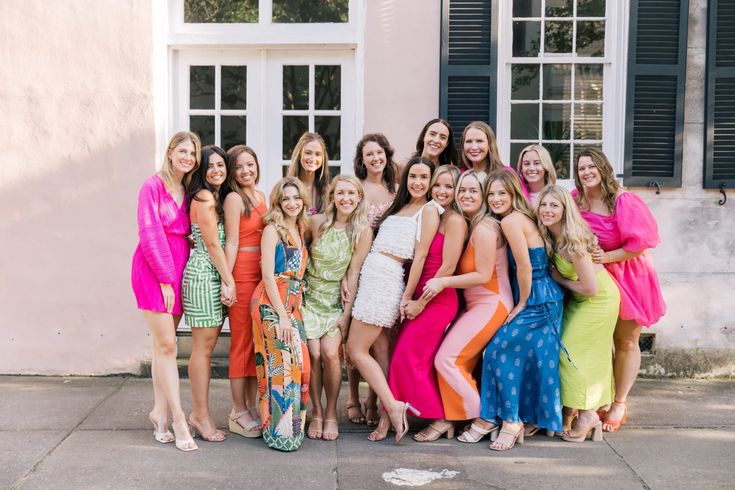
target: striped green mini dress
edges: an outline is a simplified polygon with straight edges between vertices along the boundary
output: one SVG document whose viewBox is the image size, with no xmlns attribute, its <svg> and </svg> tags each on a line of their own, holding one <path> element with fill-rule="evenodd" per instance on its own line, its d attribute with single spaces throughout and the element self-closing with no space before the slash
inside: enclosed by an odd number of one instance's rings
<svg viewBox="0 0 735 490">
<path fill-rule="evenodd" d="M 191 252 L 183 275 L 182 298 L 185 324 L 193 328 L 208 327 L 218 327 L 224 322 L 225 308 L 221 301 L 221 278 L 210 258 L 203 240 L 200 229 L 196 223 L 191 225 L 194 248 Z M 220 222 L 217 226 L 219 241 L 224 249 L 225 237 L 224 224 Z"/>
</svg>

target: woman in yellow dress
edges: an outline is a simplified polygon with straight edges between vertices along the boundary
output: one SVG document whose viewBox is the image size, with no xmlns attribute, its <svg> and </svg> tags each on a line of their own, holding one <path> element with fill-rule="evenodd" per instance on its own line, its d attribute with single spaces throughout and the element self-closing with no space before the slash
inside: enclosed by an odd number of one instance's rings
<svg viewBox="0 0 735 490">
<path fill-rule="evenodd" d="M 597 240 L 586 225 L 568 191 L 560 186 L 547 186 L 539 195 L 536 212 L 540 231 L 546 243 L 547 252 L 556 269 L 551 273 L 554 280 L 571 292 L 571 297 L 565 306 L 562 324 L 562 343 L 568 351 L 568 355 L 561 355 L 559 367 L 562 403 L 566 417 L 562 439 L 571 442 L 583 442 L 591 432 L 595 441 L 602 441 L 602 425 L 596 410 L 613 401 L 612 343 L 620 303 L 620 294 L 616 284 L 603 266 L 592 262 L 592 254 L 598 247 Z M 576 424 L 571 428 L 573 414 L 577 415 Z"/>
</svg>

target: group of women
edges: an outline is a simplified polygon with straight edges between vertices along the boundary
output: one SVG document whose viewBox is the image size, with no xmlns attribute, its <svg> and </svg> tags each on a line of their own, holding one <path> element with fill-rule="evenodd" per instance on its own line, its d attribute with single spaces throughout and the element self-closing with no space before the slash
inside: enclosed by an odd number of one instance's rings
<svg viewBox="0 0 735 490">
<path fill-rule="evenodd" d="M 472 122 L 463 130 L 458 153 L 450 124 L 434 118 L 421 129 L 414 155 L 397 165 L 392 147 L 381 133 L 365 135 L 356 147 L 353 175 L 329 176 L 326 144 L 317 133 L 304 133 L 295 146 L 288 174 L 271 189 L 269 203 L 256 187 L 261 171 L 255 151 L 241 144 L 225 152 L 214 146 L 202 147 L 195 133 L 177 132 L 167 148 L 162 170 L 144 183 L 139 196 L 139 244 L 133 260 L 132 286 L 153 338 L 152 370 L 155 402 L 149 416 L 156 440 L 189 452 L 197 448 L 193 435 L 218 443 L 226 434 L 216 428 L 208 406 L 210 358 L 225 317 L 229 315 L 231 408 L 229 431 L 247 437 L 262 437 L 270 447 L 284 451 L 298 450 L 304 438 L 334 440 L 339 437 L 337 402 L 342 381 L 342 360 L 348 371 L 347 417 L 353 422 L 375 425 L 370 441 L 384 440 L 392 426 L 398 444 L 409 430 L 408 413 L 432 421 L 413 437 L 420 442 L 453 437 L 456 422 L 468 421 L 457 440 L 474 444 L 490 433 L 492 450 L 505 451 L 541 430 L 575 443 L 619 429 L 627 420 L 627 397 L 639 369 L 638 337 L 642 326 L 654 325 L 666 310 L 648 250 L 660 243 L 655 220 L 641 198 L 620 188 L 606 155 L 593 147 L 580 151 L 574 164 L 574 193 L 558 185 L 549 152 L 537 144 L 522 149 L 515 170 L 502 164 L 493 132 L 484 122 Z M 182 410 L 178 388 L 175 330 L 182 315 L 192 330 L 193 348 L 188 368 L 194 409 L 187 419 Z M 362 377 L 371 389 L 365 404 L 361 404 L 358 387 Z M 170 410 L 174 435 L 167 430 Z"/>
</svg>

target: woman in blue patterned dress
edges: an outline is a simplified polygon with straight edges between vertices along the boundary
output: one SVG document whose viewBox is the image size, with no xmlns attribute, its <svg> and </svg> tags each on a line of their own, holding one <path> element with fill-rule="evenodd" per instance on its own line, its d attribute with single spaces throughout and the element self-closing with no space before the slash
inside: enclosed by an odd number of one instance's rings
<svg viewBox="0 0 735 490">
<path fill-rule="evenodd" d="M 524 423 L 553 431 L 561 431 L 561 410 L 558 363 L 559 359 L 561 322 L 563 303 L 563 291 L 550 276 L 544 241 L 538 230 L 534 216 L 523 194 L 517 175 L 513 171 L 502 169 L 488 176 L 486 198 L 489 208 L 495 217 L 501 220 L 501 227 L 509 245 L 510 276 L 515 305 L 504 324 L 487 347 L 484 356 L 481 398 L 481 418 L 493 423 L 503 422 L 499 437 L 490 445 L 490 449 L 504 451 L 512 448 L 516 442 L 523 443 Z"/>
</svg>

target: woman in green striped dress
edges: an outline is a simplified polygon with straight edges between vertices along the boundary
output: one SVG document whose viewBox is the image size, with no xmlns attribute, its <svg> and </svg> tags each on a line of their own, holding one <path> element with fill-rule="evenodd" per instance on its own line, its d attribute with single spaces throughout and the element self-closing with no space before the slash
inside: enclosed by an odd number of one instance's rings
<svg viewBox="0 0 735 490">
<path fill-rule="evenodd" d="M 312 240 L 310 251 L 311 260 L 305 275 L 306 288 L 302 311 L 311 364 L 310 393 L 313 409 L 307 436 L 313 439 L 335 440 L 338 436 L 337 413 L 337 403 L 341 382 L 341 368 L 339 358 L 339 348 L 345 337 L 351 314 L 351 297 L 343 304 L 340 291 L 340 283 L 346 277 L 349 291 L 356 291 L 360 268 L 370 249 L 373 233 L 367 221 L 363 187 L 357 178 L 347 175 L 339 175 L 332 180 L 328 191 L 325 213 L 316 215 L 311 219 L 310 233 Z M 322 405 L 322 390 L 326 391 L 326 410 Z"/>
<path fill-rule="evenodd" d="M 208 399 L 211 366 L 210 359 L 224 320 L 226 306 L 233 304 L 236 298 L 235 283 L 224 254 L 224 231 L 222 203 L 220 189 L 226 178 L 226 155 L 221 148 L 214 146 L 202 147 L 202 164 L 193 177 L 187 193 L 194 246 L 183 274 L 182 297 L 185 323 L 191 327 L 193 344 L 188 370 L 194 408 L 188 419 L 194 433 L 199 433 L 206 441 L 219 442 L 225 440 L 225 433 L 217 429 L 209 412 Z"/>
</svg>

